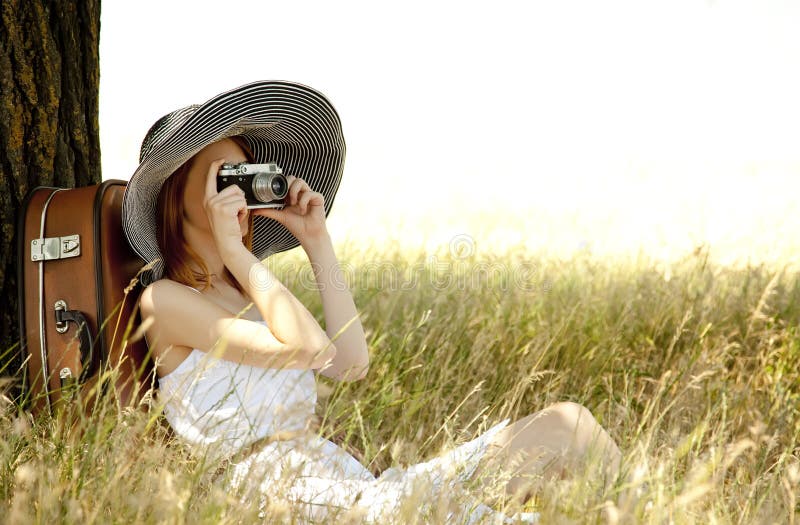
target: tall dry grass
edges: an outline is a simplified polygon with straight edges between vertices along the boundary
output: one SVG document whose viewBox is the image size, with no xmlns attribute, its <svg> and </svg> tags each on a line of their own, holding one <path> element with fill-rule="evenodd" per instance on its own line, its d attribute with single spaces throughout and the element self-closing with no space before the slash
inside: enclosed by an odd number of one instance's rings
<svg viewBox="0 0 800 525">
<path fill-rule="evenodd" d="M 542 523 L 796 523 L 800 512 L 800 333 L 800 289 L 796 273 L 790 267 L 763 266 L 724 268 L 711 264 L 703 248 L 665 267 L 648 260 L 600 259 L 586 253 L 567 260 L 509 252 L 495 257 L 439 253 L 434 266 L 424 255 L 343 247 L 338 251 L 367 332 L 372 364 L 365 381 L 337 384 L 320 377 L 318 410 L 324 435 L 344 447 L 377 475 L 386 467 L 423 461 L 473 436 L 504 417 L 517 419 L 557 401 L 576 401 L 588 407 L 624 451 L 623 474 L 605 490 L 589 472 L 547 484 L 525 507 L 541 513 Z M 0 514 L 7 523 L 97 522 L 240 523 L 259 521 L 258 509 L 225 490 L 213 466 L 194 458 L 174 439 L 158 410 L 118 412 L 111 397 L 102 398 L 88 417 L 68 408 L 57 418 L 34 421 L 14 404 L 6 401 L 0 424 Z M 322 322 L 320 300 L 298 254 L 282 254 L 270 262 L 272 268 Z M 291 508 L 273 507 L 264 520 L 291 517 Z M 426 522 L 412 507 L 398 522 Z M 487 487 L 477 497 L 500 493 L 500 487 Z"/>
</svg>

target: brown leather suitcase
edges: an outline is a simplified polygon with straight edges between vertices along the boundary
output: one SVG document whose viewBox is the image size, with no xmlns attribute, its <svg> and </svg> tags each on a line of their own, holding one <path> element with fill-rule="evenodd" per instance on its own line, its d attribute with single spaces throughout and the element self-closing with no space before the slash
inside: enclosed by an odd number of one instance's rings
<svg viewBox="0 0 800 525">
<path fill-rule="evenodd" d="M 78 390 L 85 394 L 109 388 L 112 381 L 120 405 L 124 407 L 136 404 L 154 383 L 153 369 L 144 337 L 133 337 L 141 323 L 138 308 L 138 298 L 142 288 L 137 276 L 144 263 L 131 249 L 125 237 L 121 222 L 122 199 L 127 182 L 123 180 L 107 180 L 100 184 L 71 189 L 40 186 L 30 191 L 23 204 L 18 226 L 20 332 L 23 356 L 27 359 L 24 382 L 29 403 L 33 413 L 50 412 L 67 398 L 72 399 Z"/>
</svg>

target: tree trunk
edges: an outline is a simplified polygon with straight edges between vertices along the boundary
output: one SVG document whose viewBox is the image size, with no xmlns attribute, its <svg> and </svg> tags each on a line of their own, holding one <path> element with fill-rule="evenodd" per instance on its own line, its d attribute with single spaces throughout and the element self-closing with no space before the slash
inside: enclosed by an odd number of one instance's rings
<svg viewBox="0 0 800 525">
<path fill-rule="evenodd" d="M 22 363 L 19 340 L 16 224 L 22 202 L 29 190 L 42 185 L 74 188 L 101 182 L 98 118 L 100 0 L 1 0 L 0 10 L 0 228 L 0 374 L 19 377 Z"/>
</svg>

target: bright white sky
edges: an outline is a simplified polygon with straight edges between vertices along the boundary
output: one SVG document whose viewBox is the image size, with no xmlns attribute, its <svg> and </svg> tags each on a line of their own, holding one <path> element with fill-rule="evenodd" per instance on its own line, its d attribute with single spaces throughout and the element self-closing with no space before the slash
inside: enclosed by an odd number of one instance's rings
<svg viewBox="0 0 800 525">
<path fill-rule="evenodd" d="M 350 2 L 144 1 L 103 3 L 101 23 L 101 141 L 104 178 L 128 179 L 137 165 L 139 143 L 150 125 L 165 113 L 255 79 L 296 80 L 326 93 L 341 115 L 348 148 L 344 178 L 329 220 L 333 234 L 375 239 L 387 231 L 409 244 L 417 244 L 422 220 L 428 247 L 462 234 L 476 238 L 479 247 L 520 245 L 535 248 L 631 253 L 641 248 L 654 255 L 678 252 L 705 241 L 739 255 L 778 256 L 800 232 L 796 197 L 800 178 L 800 2 L 762 0 L 736 1 L 458 1 Z"/>
</svg>

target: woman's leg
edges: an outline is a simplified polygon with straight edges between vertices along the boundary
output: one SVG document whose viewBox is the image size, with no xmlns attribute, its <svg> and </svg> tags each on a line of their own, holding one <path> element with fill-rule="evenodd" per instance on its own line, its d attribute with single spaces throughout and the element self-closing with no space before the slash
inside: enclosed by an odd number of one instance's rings
<svg viewBox="0 0 800 525">
<path fill-rule="evenodd" d="M 507 495 L 518 498 L 522 504 L 531 496 L 537 479 L 563 478 L 571 468 L 578 468 L 593 454 L 598 454 L 606 477 L 606 485 L 610 484 L 618 471 L 621 459 L 621 452 L 611 437 L 596 421 L 589 410 L 581 405 L 570 402 L 561 402 L 523 418 L 497 433 L 491 441 L 486 455 L 478 466 L 471 479 L 476 479 L 486 475 L 489 480 L 493 472 L 505 472 L 512 476 L 505 488 Z"/>
</svg>

